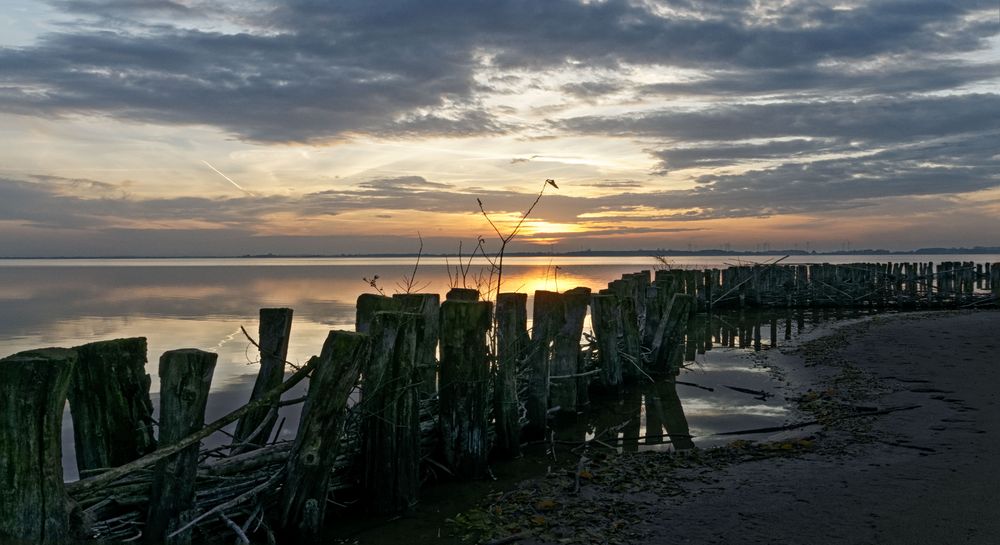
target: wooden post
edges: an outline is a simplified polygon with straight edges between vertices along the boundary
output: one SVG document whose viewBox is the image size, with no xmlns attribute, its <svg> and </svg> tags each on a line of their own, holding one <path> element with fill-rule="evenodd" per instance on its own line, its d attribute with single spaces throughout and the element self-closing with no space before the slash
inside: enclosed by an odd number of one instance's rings
<svg viewBox="0 0 1000 545">
<path fill-rule="evenodd" d="M 68 396 L 72 417 L 77 465 L 81 475 L 93 470 L 116 467 L 136 459 L 156 449 L 152 418 L 153 408 L 149 395 L 151 379 L 144 369 L 147 359 L 147 339 L 140 337 L 97 342 L 75 347 L 78 357 L 70 385 Z"/>
<path fill-rule="evenodd" d="M 280 530 L 289 543 L 317 542 L 324 522 L 328 488 L 332 468 L 339 452 L 347 406 L 347 400 L 357 383 L 363 363 L 367 360 L 368 335 L 332 330 L 324 343 L 309 385 L 309 394 L 303 408 L 296 438 L 285 468 L 285 481 L 280 502 Z"/>
<path fill-rule="evenodd" d="M 359 296 L 356 303 L 356 332 L 361 333 L 368 333 L 373 319 L 376 312 L 382 311 L 397 310 L 399 302 L 390 297 L 377 294 L 364 293 Z"/>
<path fill-rule="evenodd" d="M 520 454 L 519 402 L 517 392 L 517 371 L 519 364 L 527 355 L 530 345 L 527 329 L 527 313 L 526 309 L 527 293 L 500 293 L 497 298 L 496 316 L 497 328 L 496 332 L 497 366 L 495 371 L 494 412 L 496 439 L 493 451 L 503 457 L 513 458 Z"/>
<path fill-rule="evenodd" d="M 549 374 L 560 377 L 568 377 L 552 380 L 549 404 L 552 407 L 560 407 L 560 413 L 575 414 L 577 408 L 578 392 L 576 375 L 580 373 L 580 342 L 591 290 L 585 287 L 577 287 L 562 293 L 563 318 L 562 323 L 554 338 L 552 362 Z"/>
<path fill-rule="evenodd" d="M 641 376 L 644 363 L 641 350 L 642 340 L 642 333 L 639 327 L 639 322 L 636 299 L 631 284 L 619 280 L 609 283 L 609 289 L 618 296 L 622 322 L 622 359 L 623 377 L 626 382 L 636 380 Z"/>
<path fill-rule="evenodd" d="M 678 362 L 683 363 L 683 341 L 690 315 L 689 309 L 694 303 L 692 296 L 676 293 L 665 311 L 665 316 L 660 325 L 660 333 L 657 337 L 657 342 L 652 348 L 654 370 L 661 372 L 668 371 L 675 372 L 673 368 Z"/>
<path fill-rule="evenodd" d="M 446 300 L 451 301 L 461 301 L 474 302 L 479 300 L 480 293 L 477 289 L 465 288 L 452 288 L 446 295 Z"/>
<path fill-rule="evenodd" d="M 366 506 L 374 513 L 392 513 L 405 511 L 416 505 L 420 483 L 419 468 L 421 458 L 418 395 L 415 385 L 420 379 L 417 369 L 418 346 L 423 320 L 422 314 L 398 312 L 380 312 L 375 315 L 371 330 L 371 355 L 363 373 L 361 405 L 361 458 L 363 466 L 362 493 Z"/>
<path fill-rule="evenodd" d="M 18 353 L 0 360 L 0 542 L 51 545 L 71 542 L 68 515 L 68 501 L 63 482 L 61 440 L 62 415 L 77 355 L 72 349 L 49 348 Z"/>
<path fill-rule="evenodd" d="M 160 385 L 159 444 L 166 447 L 203 427 L 205 409 L 218 354 L 193 349 L 180 349 L 165 352 L 160 358 L 159 367 Z M 172 537 L 167 537 L 193 517 L 199 444 L 195 444 L 157 463 L 153 474 L 148 516 L 143 537 L 148 544 L 191 544 L 191 528 Z"/>
<path fill-rule="evenodd" d="M 479 302 L 448 300 L 441 305 L 441 369 L 439 399 L 439 415 L 445 458 L 453 473 L 460 478 L 476 479 L 485 475 L 487 466 L 488 445 L 488 416 L 491 403 L 489 397 L 490 364 L 487 351 L 486 338 L 491 325 L 492 304 L 488 302 Z"/>
<path fill-rule="evenodd" d="M 622 363 L 620 355 L 620 346 L 622 334 L 620 309 L 617 296 L 610 294 L 594 294 L 591 298 L 591 307 L 592 327 L 597 343 L 599 367 L 599 382 L 602 387 L 609 390 L 616 390 L 621 387 L 623 380 Z"/>
<path fill-rule="evenodd" d="M 552 348 L 557 333 L 563 324 L 564 318 L 562 295 L 556 292 L 537 290 L 534 297 L 533 320 L 530 357 L 529 362 L 528 392 L 526 401 L 527 421 L 523 431 L 526 439 L 537 439 L 543 437 L 546 428 L 549 403 L 549 382 Z"/>
<path fill-rule="evenodd" d="M 288 308 L 262 308 L 259 312 L 258 340 L 260 355 L 260 366 L 250 398 L 251 403 L 279 386 L 283 381 L 292 322 L 293 310 Z M 232 455 L 258 448 L 267 443 L 276 422 L 279 400 L 275 399 L 269 406 L 263 406 L 246 414 L 238 422 L 234 433 Z"/>
<path fill-rule="evenodd" d="M 437 350 L 440 326 L 440 296 L 436 294 L 415 294 L 395 294 L 392 298 L 398 301 L 400 310 L 411 313 L 421 314 L 423 318 L 423 324 L 417 342 L 417 362 L 418 372 L 421 379 L 417 388 L 421 396 L 427 398 L 437 393 Z"/>
<path fill-rule="evenodd" d="M 991 291 L 994 298 L 1000 304 L 1000 263 L 993 263 L 991 266 Z"/>
</svg>

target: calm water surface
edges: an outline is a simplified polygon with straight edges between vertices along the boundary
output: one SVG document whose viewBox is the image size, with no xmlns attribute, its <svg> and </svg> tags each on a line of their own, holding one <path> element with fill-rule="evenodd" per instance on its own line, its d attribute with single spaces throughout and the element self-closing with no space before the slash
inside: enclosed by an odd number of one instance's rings
<svg viewBox="0 0 1000 545">
<path fill-rule="evenodd" d="M 413 270 L 413 259 L 390 258 L 269 259 L 4 260 L 0 260 L 0 356 L 45 346 L 73 346 L 99 340 L 136 336 L 148 338 L 154 405 L 158 405 L 157 359 L 166 350 L 191 347 L 219 353 L 207 415 L 209 421 L 246 401 L 256 372 L 257 353 L 240 331 L 241 326 L 256 336 L 258 312 L 261 307 L 289 307 L 295 310 L 288 360 L 302 363 L 319 351 L 329 329 L 353 329 L 355 301 L 360 294 L 376 290 L 362 279 L 378 276 L 377 286 L 391 295 Z M 714 391 L 680 385 L 676 388 L 693 435 L 705 437 L 715 432 L 780 422 L 786 415 L 780 395 L 761 400 L 724 388 L 731 383 L 758 390 L 771 387 L 766 371 L 754 366 L 748 349 L 720 347 L 716 338 L 714 350 L 694 352 L 693 362 L 679 380 L 698 383 Z M 622 274 L 659 266 L 654 258 L 555 258 L 535 257 L 506 259 L 503 290 L 531 293 L 539 289 L 562 291 L 579 285 L 599 290 Z M 424 258 L 415 276 L 420 291 L 445 293 L 450 285 L 464 283 L 449 273 L 443 258 Z M 767 259 L 684 257 L 669 260 L 676 267 L 723 267 L 730 264 L 760 262 Z M 67 479 L 76 478 L 69 418 L 64 427 L 64 452 Z M 919 256 L 920 261 L 1000 262 L 1000 256 Z M 637 414 L 635 433 L 645 434 L 645 408 L 641 392 L 638 403 L 620 405 L 620 410 Z M 877 258 L 819 256 L 805 260 L 797 257 L 783 262 L 863 262 Z M 480 274 L 489 275 L 477 261 L 463 282 L 472 288 Z M 281 435 L 294 435 L 295 408 L 290 408 Z M 877 256 L 880 261 L 916 261 L 914 256 Z M 593 418 L 606 419 L 609 408 Z M 763 347 L 770 345 L 765 331 Z"/>
</svg>

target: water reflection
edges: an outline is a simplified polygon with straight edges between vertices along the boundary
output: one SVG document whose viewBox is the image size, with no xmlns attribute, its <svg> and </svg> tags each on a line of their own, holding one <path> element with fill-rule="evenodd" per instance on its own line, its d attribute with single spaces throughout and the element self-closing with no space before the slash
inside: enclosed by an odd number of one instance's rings
<svg viewBox="0 0 1000 545">
<path fill-rule="evenodd" d="M 196 266 L 158 263 L 123 266 L 67 265 L 0 267 L 0 302 L 6 311 L 0 315 L 0 356 L 43 346 L 73 346 L 104 339 L 147 336 L 154 407 L 158 407 L 157 359 L 166 350 L 190 346 L 217 352 L 220 356 L 207 412 L 209 421 L 246 402 L 256 373 L 256 353 L 240 331 L 240 326 L 255 334 L 260 307 L 289 307 L 295 310 L 288 355 L 292 362 L 303 362 L 318 351 L 329 329 L 353 329 L 356 297 L 372 290 L 361 278 L 379 274 L 382 289 L 391 294 L 395 281 L 411 273 L 413 264 L 382 260 L 353 261 L 345 265 L 223 265 L 207 262 Z M 595 437 L 627 452 L 647 448 L 683 448 L 714 443 L 716 433 L 779 425 L 788 418 L 783 401 L 766 369 L 755 366 L 750 354 L 778 346 L 809 325 L 853 315 L 828 308 L 802 311 L 733 312 L 712 316 L 698 315 L 692 321 L 668 376 L 654 383 L 646 381 L 612 398 L 595 396 L 573 423 L 557 430 L 558 440 L 579 441 Z M 504 289 L 532 294 L 537 289 L 564 291 L 580 285 L 598 291 L 610 280 L 643 268 L 627 260 L 605 259 L 602 263 L 568 264 L 536 259 L 506 268 Z M 417 276 L 427 292 L 445 293 L 451 283 L 442 263 L 422 267 Z M 71 429 L 67 412 L 64 439 L 67 478 L 75 478 Z M 283 409 L 284 424 L 277 432 L 283 439 L 293 436 L 297 419 L 297 407 Z M 779 394 L 760 399 L 731 387 Z M 286 395 L 297 398 L 301 390 Z"/>
</svg>

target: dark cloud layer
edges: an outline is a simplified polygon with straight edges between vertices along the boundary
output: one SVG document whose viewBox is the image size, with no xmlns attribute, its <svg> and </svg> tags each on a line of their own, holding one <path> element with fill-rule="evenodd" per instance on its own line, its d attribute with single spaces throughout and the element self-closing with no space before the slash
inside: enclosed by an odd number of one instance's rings
<svg viewBox="0 0 1000 545">
<path fill-rule="evenodd" d="M 754 2 L 579 2 L 574 0 L 442 1 L 321 1 L 187 3 L 134 0 L 64 0 L 54 5 L 81 18 L 81 23 L 41 37 L 35 45 L 0 50 L 0 110 L 30 115 L 97 113 L 144 122 L 213 125 L 246 139 L 266 142 L 338 139 L 354 134 L 463 136 L 513 131 L 478 102 L 483 90 L 474 77 L 482 69 L 541 71 L 582 67 L 661 66 L 705 70 L 706 79 L 690 84 L 648 86 L 639 93 L 755 93 L 857 88 L 878 92 L 915 92 L 938 89 L 990 77 L 992 67 L 934 60 L 943 55 L 975 51 L 997 30 L 995 22 L 972 16 L 995 7 L 993 1 L 868 1 L 848 10 L 813 2 L 792 2 L 777 12 L 761 12 Z M 626 83 L 607 80 L 564 84 L 569 96 L 590 97 L 620 90 Z M 880 59 L 889 64 L 860 76 L 826 64 L 868 62 Z M 197 30 L 229 24 L 240 31 Z"/>
</svg>

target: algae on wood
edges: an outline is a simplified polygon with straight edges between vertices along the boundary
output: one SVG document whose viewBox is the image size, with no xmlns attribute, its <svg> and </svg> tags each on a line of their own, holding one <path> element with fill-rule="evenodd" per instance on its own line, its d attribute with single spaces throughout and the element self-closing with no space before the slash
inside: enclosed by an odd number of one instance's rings
<svg viewBox="0 0 1000 545">
<path fill-rule="evenodd" d="M 250 398 L 251 403 L 281 385 L 284 378 L 285 366 L 292 323 L 293 310 L 289 308 L 262 308 L 259 312 L 259 334 L 260 366 Z M 273 403 L 260 407 L 245 414 L 238 422 L 234 433 L 231 454 L 237 454 L 258 448 L 267 443 L 276 422 L 279 400 L 275 399 Z"/>
<path fill-rule="evenodd" d="M 205 409 L 218 354 L 193 349 L 180 349 L 165 352 L 160 359 L 159 367 L 160 385 L 159 443 L 163 446 L 171 445 L 204 427 Z M 191 529 L 171 537 L 167 537 L 192 518 L 193 512 L 199 447 L 197 443 L 159 462 L 155 466 L 150 497 L 149 512 L 144 533 L 145 542 L 152 544 L 191 544 Z"/>
<path fill-rule="evenodd" d="M 77 355 L 74 350 L 51 348 L 18 353 L 0 360 L 0 543 L 31 543 L 45 545 L 59 545 L 70 541 L 68 498 L 63 483 L 61 439 L 62 416 L 68 389 Z"/>
<path fill-rule="evenodd" d="M 453 473 L 461 478 L 480 478 L 486 474 L 488 449 L 488 418 L 491 404 L 489 396 L 490 366 L 486 342 L 491 323 L 492 303 L 452 300 L 446 300 L 441 307 L 441 370 L 439 396 L 439 418 L 445 459 Z"/>
<path fill-rule="evenodd" d="M 87 471 L 116 467 L 136 459 L 156 449 L 152 418 L 153 408 L 149 395 L 150 377 L 145 370 L 147 359 L 147 340 L 143 337 L 89 343 L 75 348 L 78 358 L 69 388 L 68 398 L 72 416 L 77 466 L 82 476 Z"/>
<path fill-rule="evenodd" d="M 391 513 L 405 511 L 413 507 L 417 501 L 420 482 L 419 470 L 421 457 L 418 396 L 417 349 L 424 318 L 419 314 L 396 312 L 380 312 L 375 315 L 371 330 L 371 354 L 367 365 L 363 370 L 361 405 L 361 458 L 364 462 L 361 487 L 365 505 L 371 511 L 378 513 Z"/>
<path fill-rule="evenodd" d="M 440 298 L 438 294 L 423 293 L 393 294 L 393 299 L 399 302 L 399 310 L 407 312 L 420 314 L 423 318 L 422 326 L 417 341 L 417 364 L 420 381 L 418 388 L 420 395 L 425 398 L 433 396 L 437 391 L 437 375 L 438 371 L 437 352 L 440 324 Z"/>
<path fill-rule="evenodd" d="M 520 362 L 527 354 L 530 343 L 527 331 L 527 293 L 500 293 L 497 298 L 496 319 L 496 340 L 497 362 L 494 374 L 494 414 L 496 437 L 494 452 L 502 456 L 512 458 L 520 454 L 519 402 L 517 388 L 517 373 Z"/>
<path fill-rule="evenodd" d="M 309 385 L 309 393 L 303 408 L 295 443 L 287 461 L 280 505 L 280 531 L 289 543 L 316 542 L 323 526 L 331 471 L 338 454 L 347 410 L 347 399 L 357 383 L 362 366 L 367 359 L 368 343 L 367 335 L 342 331 L 331 331 L 324 344 Z"/>
</svg>

